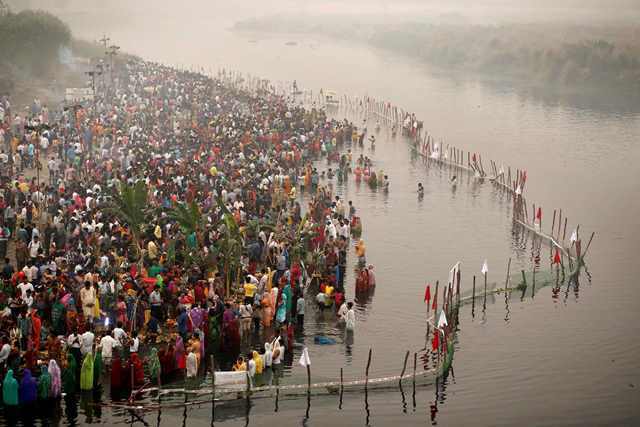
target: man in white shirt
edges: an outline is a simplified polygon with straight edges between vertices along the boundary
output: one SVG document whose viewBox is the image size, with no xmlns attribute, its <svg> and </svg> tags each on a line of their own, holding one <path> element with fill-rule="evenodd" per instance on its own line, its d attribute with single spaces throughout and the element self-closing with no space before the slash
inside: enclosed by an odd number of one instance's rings
<svg viewBox="0 0 640 427">
<path fill-rule="evenodd" d="M 139 339 L 137 335 L 137 331 L 133 331 L 132 334 L 132 338 L 130 348 L 130 353 L 137 353 L 139 350 Z"/>
<path fill-rule="evenodd" d="M 27 307 L 27 308 L 31 308 L 33 304 L 34 300 L 31 290 L 27 290 L 27 294 L 25 298 L 23 300 Z"/>
<path fill-rule="evenodd" d="M 82 341 L 81 336 L 74 329 L 67 339 L 67 346 L 74 357 L 78 367 L 82 362 L 81 347 Z"/>
<path fill-rule="evenodd" d="M 81 335 L 81 352 L 83 356 L 89 353 L 93 353 L 93 345 L 95 337 L 94 333 L 90 330 L 87 330 L 86 332 Z"/>
<path fill-rule="evenodd" d="M 348 310 L 346 301 L 344 302 L 343 302 L 338 311 L 337 315 L 339 320 L 343 322 L 346 321 L 346 317 Z"/>
<path fill-rule="evenodd" d="M 114 338 L 118 341 L 119 345 L 122 345 L 127 334 L 126 333 L 122 327 L 122 322 L 118 322 L 116 328 L 114 328 L 113 333 Z"/>
<path fill-rule="evenodd" d="M 34 236 L 28 246 L 29 252 L 29 254 L 32 260 L 36 259 L 38 256 L 39 249 L 41 248 L 41 244 L 37 236 Z"/>
<path fill-rule="evenodd" d="M 8 343 L 7 338 L 3 337 L 1 343 L 2 341 L 2 346 L 0 350 L 0 367 L 4 367 L 9 356 L 11 351 L 11 347 Z"/>
<path fill-rule="evenodd" d="M 337 231 L 335 226 L 332 221 L 328 219 L 327 222 L 326 229 L 328 233 L 331 240 L 335 240 L 337 237 Z"/>
<path fill-rule="evenodd" d="M 85 281 L 84 286 L 80 291 L 80 298 L 82 305 L 84 315 L 87 320 L 92 323 L 94 315 L 94 307 L 96 299 L 96 292 L 90 281 Z"/>
<path fill-rule="evenodd" d="M 21 297 L 24 301 L 25 300 L 27 296 L 27 291 L 29 291 L 34 292 L 34 288 L 33 286 L 30 282 L 26 282 L 22 281 L 17 287 L 21 292 Z"/>
<path fill-rule="evenodd" d="M 113 348 L 119 346 L 119 342 L 110 335 L 106 334 L 100 341 L 100 345 L 102 353 L 102 361 L 106 366 L 110 366 L 113 354 Z"/>
</svg>

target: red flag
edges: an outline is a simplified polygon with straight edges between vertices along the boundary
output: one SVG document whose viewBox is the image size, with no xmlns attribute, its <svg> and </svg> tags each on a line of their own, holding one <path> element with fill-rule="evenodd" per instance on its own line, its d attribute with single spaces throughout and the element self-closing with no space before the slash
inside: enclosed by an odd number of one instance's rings
<svg viewBox="0 0 640 427">
<path fill-rule="evenodd" d="M 539 222 L 541 220 L 542 216 L 542 211 L 540 207 L 539 207 L 537 211 L 536 218 Z"/>
<path fill-rule="evenodd" d="M 527 178 L 527 174 L 526 169 L 524 172 L 523 170 L 522 177 L 522 181 L 523 185 L 525 183 Z"/>
<path fill-rule="evenodd" d="M 439 345 L 439 332 L 436 330 L 435 329 L 432 343 L 432 351 L 438 351 Z"/>
<path fill-rule="evenodd" d="M 425 292 L 424 300 L 428 305 L 431 299 L 430 286 L 427 284 Z"/>
<path fill-rule="evenodd" d="M 553 262 L 555 264 L 560 264 L 561 262 L 561 256 L 558 248 L 556 248 L 556 250 Z"/>
</svg>

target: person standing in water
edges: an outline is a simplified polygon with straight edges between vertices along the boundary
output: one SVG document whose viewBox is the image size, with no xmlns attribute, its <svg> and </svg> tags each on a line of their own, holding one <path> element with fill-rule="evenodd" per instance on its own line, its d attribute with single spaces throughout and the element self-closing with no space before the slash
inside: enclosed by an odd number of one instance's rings
<svg viewBox="0 0 640 427">
<path fill-rule="evenodd" d="M 345 322 L 346 330 L 352 333 L 355 329 L 355 312 L 353 308 L 353 302 L 349 302 L 347 305 L 347 312 L 345 316 Z"/>
</svg>

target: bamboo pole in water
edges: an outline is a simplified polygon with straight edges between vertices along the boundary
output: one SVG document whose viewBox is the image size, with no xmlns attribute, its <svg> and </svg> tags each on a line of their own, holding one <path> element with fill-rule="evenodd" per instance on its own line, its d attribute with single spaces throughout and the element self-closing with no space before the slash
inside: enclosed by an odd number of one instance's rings
<svg viewBox="0 0 640 427">
<path fill-rule="evenodd" d="M 593 239 L 595 235 L 595 232 L 592 232 L 591 236 L 585 249 L 584 253 L 582 255 L 583 259 L 585 257 L 587 253 Z"/>
<path fill-rule="evenodd" d="M 511 257 L 510 257 L 508 262 L 508 266 L 506 278 L 505 285 L 505 291 L 507 291 L 509 287 L 509 280 L 511 261 Z"/>
<path fill-rule="evenodd" d="M 133 401 L 135 390 L 135 375 L 133 362 L 132 362 L 130 358 L 130 363 L 131 389 L 131 393 L 130 397 L 132 401 Z"/>
<path fill-rule="evenodd" d="M 368 353 L 368 357 L 367 362 L 365 376 L 365 388 L 367 387 L 368 383 L 369 375 L 369 371 L 371 362 L 372 354 L 372 349 L 370 348 Z"/>
<path fill-rule="evenodd" d="M 535 287 L 536 283 L 535 279 L 536 275 L 536 267 L 534 262 L 534 264 L 532 274 L 532 298 L 534 297 L 535 291 Z"/>
<path fill-rule="evenodd" d="M 473 279 L 472 298 L 472 317 L 474 316 L 475 308 L 475 297 L 476 281 L 476 277 L 474 274 Z"/>
<path fill-rule="evenodd" d="M 411 352 L 407 350 L 405 356 L 402 371 L 400 375 L 399 382 L 399 386 L 401 386 L 403 377 L 405 373 L 408 359 L 410 353 Z"/>
<path fill-rule="evenodd" d="M 212 406 L 211 411 L 212 423 L 215 418 L 215 361 L 214 354 L 210 356 L 211 365 L 212 385 L 211 384 L 212 390 L 211 404 Z"/>
<path fill-rule="evenodd" d="M 437 302 L 438 294 L 439 282 L 437 279 L 436 284 L 436 286 L 434 296 L 434 316 L 436 315 L 437 309 Z"/>
<path fill-rule="evenodd" d="M 484 290 L 483 307 L 483 311 L 486 310 L 487 289 L 487 273 L 484 273 Z"/>
<path fill-rule="evenodd" d="M 561 228 L 562 222 L 562 209 L 560 209 L 559 214 L 558 228 L 557 235 L 557 239 L 559 239 L 560 235 Z M 553 232 L 552 230 L 552 234 L 553 236 Z"/>
<path fill-rule="evenodd" d="M 417 359 L 417 354 L 418 353 L 414 352 L 413 373 L 413 385 L 415 388 L 416 377 Z"/>
</svg>

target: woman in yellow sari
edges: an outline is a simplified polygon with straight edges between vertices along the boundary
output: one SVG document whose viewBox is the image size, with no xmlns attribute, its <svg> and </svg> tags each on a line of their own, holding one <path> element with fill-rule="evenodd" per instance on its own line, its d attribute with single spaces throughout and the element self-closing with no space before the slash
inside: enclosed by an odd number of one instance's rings
<svg viewBox="0 0 640 427">
<path fill-rule="evenodd" d="M 272 295 L 271 290 L 272 286 L 273 272 L 269 268 L 267 274 L 268 279 L 264 290 L 262 303 L 263 309 L 262 323 L 265 328 L 270 326 L 272 321 L 274 311 L 274 307 L 272 299 Z"/>
<path fill-rule="evenodd" d="M 308 165 L 307 167 L 305 173 L 304 181 L 305 189 L 310 189 L 311 187 L 311 169 Z"/>
</svg>

